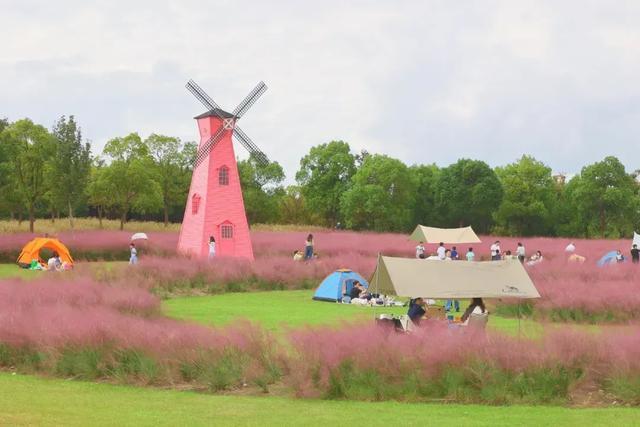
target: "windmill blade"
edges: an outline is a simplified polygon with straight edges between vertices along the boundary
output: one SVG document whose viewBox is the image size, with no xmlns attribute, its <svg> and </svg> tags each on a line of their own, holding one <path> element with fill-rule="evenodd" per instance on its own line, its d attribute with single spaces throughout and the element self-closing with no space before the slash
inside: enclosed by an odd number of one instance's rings
<svg viewBox="0 0 640 427">
<path fill-rule="evenodd" d="M 213 111 L 214 114 L 222 120 L 224 118 L 218 113 L 221 109 L 217 103 L 194 81 L 191 78 L 185 86 L 209 111 Z"/>
<path fill-rule="evenodd" d="M 223 135 L 225 131 L 224 126 L 220 126 L 215 134 L 210 137 L 202 146 L 198 151 L 195 160 L 193 169 L 195 170 L 209 155 L 214 146 L 219 142 Z"/>
<path fill-rule="evenodd" d="M 269 162 L 268 158 L 244 132 L 240 128 L 236 126 L 233 134 L 236 138 L 248 151 L 258 162 L 264 165 L 268 164 Z"/>
<path fill-rule="evenodd" d="M 261 81 L 245 98 L 236 108 L 232 113 L 235 117 L 240 118 L 257 100 L 267 89 L 267 87 L 265 83 Z"/>
</svg>

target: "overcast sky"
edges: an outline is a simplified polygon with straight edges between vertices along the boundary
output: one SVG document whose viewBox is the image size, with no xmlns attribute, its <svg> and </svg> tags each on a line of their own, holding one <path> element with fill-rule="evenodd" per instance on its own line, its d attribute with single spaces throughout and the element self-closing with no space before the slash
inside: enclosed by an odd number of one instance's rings
<svg viewBox="0 0 640 427">
<path fill-rule="evenodd" d="M 331 1 L 314 2 L 274 1 L 21 1 L 0 0 L 0 115 L 12 120 L 27 117 L 48 127 L 62 114 L 74 114 L 98 153 L 108 139 L 136 131 L 145 138 L 151 131 L 196 141 L 197 129 L 193 117 L 204 110 L 183 85 L 192 77 L 225 109 L 232 110 L 261 79 L 270 88 L 239 123 L 265 153 L 282 164 L 291 181 L 302 156 L 314 145 L 336 139 L 348 141 L 354 150 L 388 154 L 405 162 L 447 165 L 462 157 L 481 159 L 493 166 L 506 164 L 526 153 L 546 162 L 554 171 L 577 172 L 584 165 L 616 154 L 630 170 L 639 168 L 640 94 L 640 1 Z M 237 155 L 244 157 L 243 147 L 236 145 Z"/>
</svg>

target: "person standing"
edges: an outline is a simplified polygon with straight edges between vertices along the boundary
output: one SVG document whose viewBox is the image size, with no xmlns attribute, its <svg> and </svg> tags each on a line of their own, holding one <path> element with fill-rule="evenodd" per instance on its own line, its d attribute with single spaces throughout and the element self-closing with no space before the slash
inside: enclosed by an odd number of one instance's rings
<svg viewBox="0 0 640 427">
<path fill-rule="evenodd" d="M 305 242 L 305 249 L 304 258 L 305 260 L 309 260 L 313 258 L 314 250 L 313 234 L 309 234 Z"/>
<path fill-rule="evenodd" d="M 135 265 L 138 263 L 137 250 L 134 243 L 132 241 L 130 244 L 130 257 L 129 264 L 131 265 Z"/>
<path fill-rule="evenodd" d="M 456 246 L 453 246 L 451 252 L 451 259 L 453 260 L 457 260 L 459 259 L 459 255 Z"/>
<path fill-rule="evenodd" d="M 419 243 L 420 244 L 416 246 L 416 258 L 424 258 L 425 250 L 424 244 L 421 240 Z"/>
<path fill-rule="evenodd" d="M 518 242 L 517 245 L 516 254 L 519 261 L 523 264 L 526 258 L 526 253 L 525 248 L 521 242 Z"/>
<path fill-rule="evenodd" d="M 475 257 L 475 252 L 474 254 L 473 249 L 471 246 L 468 250 L 467 254 L 466 252 L 466 257 L 467 261 L 474 261 Z"/>
<path fill-rule="evenodd" d="M 214 236 L 210 236 L 209 242 L 208 247 L 209 245 L 208 259 L 210 260 L 215 257 L 216 251 L 216 244 Z"/>
<path fill-rule="evenodd" d="M 443 242 L 440 242 L 439 246 L 437 249 L 437 255 L 440 260 L 444 260 L 446 257 L 446 249 Z"/>
<path fill-rule="evenodd" d="M 502 259 L 501 258 L 500 241 L 495 241 L 495 243 L 491 245 L 491 257 L 492 261 L 498 260 Z"/>
<path fill-rule="evenodd" d="M 637 246 L 637 244 L 633 244 L 632 248 L 630 252 L 631 252 L 632 263 L 634 264 L 638 264 L 640 261 L 640 251 Z"/>
</svg>

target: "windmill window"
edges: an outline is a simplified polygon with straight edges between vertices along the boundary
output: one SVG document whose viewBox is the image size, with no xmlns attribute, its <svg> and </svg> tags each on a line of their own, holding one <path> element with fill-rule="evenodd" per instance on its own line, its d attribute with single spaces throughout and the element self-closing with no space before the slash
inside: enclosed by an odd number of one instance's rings
<svg viewBox="0 0 640 427">
<path fill-rule="evenodd" d="M 229 185 L 229 169 L 225 166 L 224 166 L 219 169 L 219 185 Z"/>
<path fill-rule="evenodd" d="M 201 198 L 197 193 L 194 193 L 192 197 L 192 205 L 191 203 L 192 210 L 192 214 L 195 215 L 198 213 L 200 204 Z"/>
<path fill-rule="evenodd" d="M 221 226 L 221 235 L 222 239 L 232 239 L 233 237 L 233 226 L 231 225 L 226 224 Z"/>
</svg>

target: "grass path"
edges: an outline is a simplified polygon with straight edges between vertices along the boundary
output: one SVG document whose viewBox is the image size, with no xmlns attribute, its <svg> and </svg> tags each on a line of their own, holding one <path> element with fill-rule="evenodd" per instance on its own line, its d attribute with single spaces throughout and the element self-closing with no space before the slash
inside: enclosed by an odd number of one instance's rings
<svg viewBox="0 0 640 427">
<path fill-rule="evenodd" d="M 542 425 L 565 426 L 581 425 L 596 426 L 618 425 L 640 426 L 640 410 L 633 408 L 575 409 L 557 407 L 534 407 L 516 406 L 502 407 L 471 405 L 411 404 L 393 402 L 370 403 L 366 402 L 304 400 L 268 397 L 223 396 L 63 380 L 48 379 L 0 373 L 0 425 L 75 425 L 163 426 L 186 425 L 190 426 L 221 425 L 261 426 L 302 425 L 318 426 L 337 425 L 405 426 L 410 425 L 445 425 L 453 423 L 457 426 L 538 426 Z"/>
<path fill-rule="evenodd" d="M 388 307 L 372 308 L 316 301 L 311 300 L 314 291 L 306 290 L 284 291 L 241 293 L 229 293 L 211 296 L 181 297 L 168 300 L 163 303 L 163 308 L 166 314 L 172 317 L 191 320 L 208 325 L 224 325 L 240 319 L 246 319 L 259 323 L 269 330 L 277 330 L 285 326 L 297 327 L 305 325 L 330 324 L 336 325 L 344 321 L 372 319 L 376 313 L 406 314 L 407 308 L 403 307 L 392 308 Z M 488 326 L 512 334 L 518 334 L 518 320 L 492 315 Z M 523 334 L 529 336 L 538 336 L 542 327 L 536 322 L 523 320 L 521 325 Z M 461 301 L 461 308 L 466 307 L 466 301 Z"/>
</svg>

